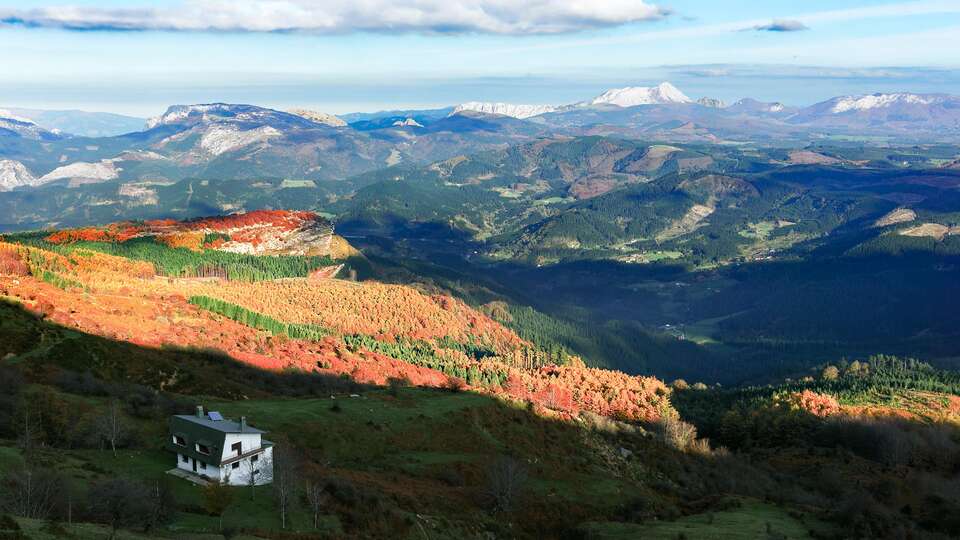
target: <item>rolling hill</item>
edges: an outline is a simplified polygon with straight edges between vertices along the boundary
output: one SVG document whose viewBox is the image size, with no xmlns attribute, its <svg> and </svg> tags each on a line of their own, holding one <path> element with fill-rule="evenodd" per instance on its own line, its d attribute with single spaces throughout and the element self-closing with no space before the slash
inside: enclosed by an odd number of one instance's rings
<svg viewBox="0 0 960 540">
<path fill-rule="evenodd" d="M 525 326 L 537 338 L 529 341 L 507 326 L 524 312 L 491 304 L 481 311 L 445 294 L 427 294 L 409 286 L 334 278 L 324 268 L 361 266 L 362 260 L 333 260 L 328 222 L 306 212 L 262 211 L 187 221 L 134 222 L 6 236 L 0 244 L 0 440 L 0 504 L 18 517 L 0 517 L 0 531 L 14 535 L 110 535 L 144 539 L 222 533 L 269 539 L 279 534 L 336 538 L 458 538 L 490 535 L 517 538 L 701 536 L 722 531 L 732 538 L 754 538 L 759 534 L 812 538 L 894 534 L 903 524 L 928 534 L 950 536 L 958 531 L 949 483 L 956 456 L 957 376 L 915 360 L 881 356 L 823 366 L 799 378 L 759 387 L 714 387 L 585 367 L 578 358 L 546 346 L 554 336 L 547 327 Z M 203 488 L 164 474 L 174 456 L 163 449 L 168 415 L 192 410 L 198 402 L 231 418 L 245 417 L 276 441 L 277 468 L 296 465 L 295 482 L 274 476 L 274 488 Z M 693 194 L 707 189 L 721 201 L 738 201 L 754 193 L 721 176 L 683 186 Z M 29 509 L 11 506 L 25 485 L 36 498 Z M 281 488 L 295 495 L 280 518 L 276 503 Z M 115 426 L 109 440 L 114 451 L 103 451 L 106 424 Z M 862 483 L 836 481 L 837 476 L 863 479 Z"/>
</svg>

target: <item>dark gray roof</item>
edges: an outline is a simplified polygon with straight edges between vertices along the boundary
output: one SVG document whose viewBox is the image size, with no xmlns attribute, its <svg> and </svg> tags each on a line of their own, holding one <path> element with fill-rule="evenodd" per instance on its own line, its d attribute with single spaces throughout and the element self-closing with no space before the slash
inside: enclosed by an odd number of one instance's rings
<svg viewBox="0 0 960 540">
<path fill-rule="evenodd" d="M 226 419 L 217 421 L 211 420 L 208 416 L 198 417 L 195 415 L 175 415 L 174 417 L 206 428 L 225 433 L 241 433 L 262 434 L 266 432 L 250 426 L 249 424 L 242 429 L 240 423 L 232 420 Z"/>
</svg>

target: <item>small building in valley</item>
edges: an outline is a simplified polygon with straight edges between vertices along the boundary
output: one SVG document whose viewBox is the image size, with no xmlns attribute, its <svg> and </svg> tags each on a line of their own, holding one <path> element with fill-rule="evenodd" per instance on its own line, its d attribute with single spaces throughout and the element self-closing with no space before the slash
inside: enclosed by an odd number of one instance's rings
<svg viewBox="0 0 960 540">
<path fill-rule="evenodd" d="M 246 417 L 241 417 L 238 422 L 224 418 L 215 410 L 205 414 L 202 406 L 198 406 L 195 415 L 175 415 L 170 418 L 168 449 L 176 453 L 177 469 L 213 481 L 228 485 L 261 485 L 271 483 L 273 475 L 273 444 L 261 437 L 265 432 L 247 425 Z"/>
</svg>

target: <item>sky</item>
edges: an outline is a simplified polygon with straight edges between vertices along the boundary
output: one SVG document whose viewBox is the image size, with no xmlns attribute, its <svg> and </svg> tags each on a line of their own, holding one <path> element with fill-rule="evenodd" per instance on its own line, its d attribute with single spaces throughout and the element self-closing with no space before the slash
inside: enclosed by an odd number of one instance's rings
<svg viewBox="0 0 960 540">
<path fill-rule="evenodd" d="M 804 106 L 838 95 L 899 91 L 960 94 L 960 0 L 750 0 L 170 0 L 0 0 L 0 106 L 54 109 L 73 108 L 151 117 L 174 103 L 241 102 L 279 108 L 303 107 L 338 114 L 359 111 L 440 107 L 473 100 L 539 104 L 561 104 L 587 100 L 609 88 L 669 81 L 693 98 L 705 96 L 731 101 L 744 97 Z"/>
</svg>

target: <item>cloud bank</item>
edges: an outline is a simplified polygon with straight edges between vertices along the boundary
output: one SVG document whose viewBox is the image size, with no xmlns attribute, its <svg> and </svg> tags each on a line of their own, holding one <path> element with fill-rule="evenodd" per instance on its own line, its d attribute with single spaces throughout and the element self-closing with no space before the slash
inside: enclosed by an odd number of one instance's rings
<svg viewBox="0 0 960 540">
<path fill-rule="evenodd" d="M 775 20 L 767 24 L 757 25 L 747 29 L 748 30 L 774 32 L 793 32 L 809 30 L 809 27 L 799 20 Z"/>
<path fill-rule="evenodd" d="M 638 0 L 533 0 L 527 1 L 505 0 L 186 0 L 178 6 L 167 8 L 132 7 L 128 8 L 98 8 L 67 5 L 32 9 L 0 9 L 0 25 L 90 31 L 179 31 L 296 32 L 328 34 L 360 32 L 397 33 L 410 32 L 433 33 L 534 34 L 559 34 L 661 19 L 669 15 L 669 10 Z"/>
</svg>

